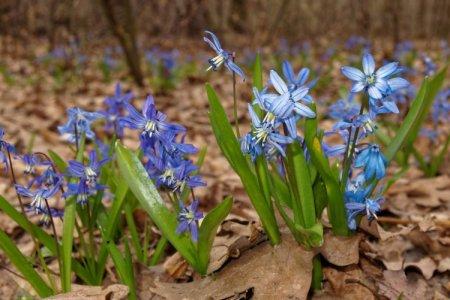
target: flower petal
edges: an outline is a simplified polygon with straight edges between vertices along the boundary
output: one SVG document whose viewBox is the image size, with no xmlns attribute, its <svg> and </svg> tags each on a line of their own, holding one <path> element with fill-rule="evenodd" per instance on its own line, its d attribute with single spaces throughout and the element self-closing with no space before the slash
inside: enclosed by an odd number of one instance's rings
<svg viewBox="0 0 450 300">
<path fill-rule="evenodd" d="M 276 71 L 272 70 L 270 72 L 270 80 L 272 84 L 279 94 L 284 94 L 288 92 L 288 88 L 286 84 L 283 80 L 277 73 Z"/>
<path fill-rule="evenodd" d="M 363 74 L 360 70 L 353 67 L 343 66 L 341 69 L 342 74 L 348 78 L 353 81 L 363 81 L 365 77 L 364 72 Z"/>
<path fill-rule="evenodd" d="M 376 71 L 376 74 L 377 78 L 384 78 L 391 75 L 392 74 L 397 70 L 398 64 L 397 62 L 392 62 L 390 63 L 385 65 L 380 68 Z"/>
<path fill-rule="evenodd" d="M 368 75 L 372 75 L 374 73 L 375 69 L 375 64 L 374 59 L 372 55 L 368 53 L 365 53 L 363 57 L 362 62 L 363 66 L 364 74 Z"/>
</svg>

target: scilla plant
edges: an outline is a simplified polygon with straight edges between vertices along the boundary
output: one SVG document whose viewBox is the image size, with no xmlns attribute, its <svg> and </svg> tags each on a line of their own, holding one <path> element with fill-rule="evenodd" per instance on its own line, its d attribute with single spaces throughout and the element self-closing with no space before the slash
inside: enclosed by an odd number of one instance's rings
<svg viewBox="0 0 450 300">
<path fill-rule="evenodd" d="M 395 137 L 387 141 L 384 149 L 373 141 L 373 135 L 377 129 L 376 121 L 379 114 L 393 112 L 395 105 L 389 95 L 399 89 L 406 87 L 409 83 L 399 76 L 399 65 L 393 61 L 376 70 L 373 56 L 366 52 L 362 59 L 362 70 L 352 67 L 341 67 L 342 74 L 352 82 L 351 92 L 356 99 L 351 105 L 337 104 L 334 108 L 338 121 L 330 131 L 320 130 L 317 112 L 311 93 L 315 80 L 308 81 L 309 69 L 303 68 L 296 75 L 288 61 L 282 64 L 283 77 L 274 70 L 269 71 L 269 82 L 263 85 L 261 57 L 257 56 L 253 72 L 253 100 L 248 102 L 248 110 L 251 122 L 251 131 L 240 138 L 238 124 L 234 122 L 235 132 L 219 99 L 211 85 L 207 84 L 206 89 L 210 107 L 210 121 L 218 144 L 233 170 L 237 173 L 258 215 L 272 245 L 282 243 L 279 225 L 275 216 L 277 210 L 297 242 L 307 249 L 318 247 L 323 243 L 323 228 L 320 220 L 323 210 L 327 211 L 333 234 L 341 236 L 350 236 L 363 216 L 373 219 L 380 210 L 383 201 L 382 188 L 377 188 L 378 182 L 386 180 L 386 169 L 401 148 L 416 136 L 436 92 L 442 84 L 445 70 L 434 77 L 425 78 L 417 97 L 412 103 L 406 116 Z M 216 71 L 219 62 L 231 62 L 231 56 L 221 48 L 215 51 L 221 56 L 210 60 L 211 68 Z M 321 287 L 321 267 L 320 260 L 317 256 L 314 261 L 313 288 Z M 343 141 L 337 145 L 326 142 L 330 135 L 337 135 Z M 214 45 L 221 45 L 214 35 Z M 236 72 L 235 67 L 227 67 L 232 72 Z"/>
<path fill-rule="evenodd" d="M 199 210 L 199 199 L 195 197 L 195 188 L 206 185 L 198 173 L 206 151 L 201 149 L 196 165 L 188 157 L 197 152 L 197 148 L 184 142 L 186 130 L 182 125 L 168 122 L 166 115 L 156 109 L 153 97 L 148 96 L 141 112 L 131 104 L 132 94 L 123 92 L 118 84 L 114 95 L 105 99 L 105 111 L 88 112 L 78 108 L 69 108 L 67 123 L 58 127 L 60 134 L 72 146 L 74 157 L 67 161 L 51 149 L 47 154 L 42 152 L 20 153 L 8 142 L 4 131 L 0 129 L 0 167 L 10 173 L 19 204 L 19 211 L 5 198 L 0 196 L 0 209 L 21 227 L 31 236 L 34 247 L 30 256 L 24 255 L 4 231 L 0 231 L 0 247 L 20 275 L 3 265 L 8 270 L 28 281 L 39 296 L 44 297 L 70 290 L 75 275 L 77 281 L 88 285 L 102 285 L 108 260 L 112 260 L 119 279 L 130 288 L 129 298 L 137 299 L 136 291 L 134 261 L 146 266 L 154 265 L 159 262 L 168 243 L 172 244 L 193 268 L 204 276 L 207 272 L 210 251 L 218 227 L 231 210 L 232 198 L 227 198 L 205 215 Z M 122 142 L 125 127 L 138 132 L 141 147 L 134 151 L 125 147 Z M 143 232 L 139 232 L 133 216 L 135 208 L 144 209 L 149 215 Z M 153 223 L 162 232 L 153 252 L 150 246 L 152 236 L 150 227 Z M 100 141 L 96 133 L 99 123 L 104 123 L 103 130 L 108 138 Z M 15 159 L 20 159 L 25 174 L 19 174 Z M 57 223 L 60 219 L 62 223 L 62 236 L 57 235 Z M 41 221 L 37 223 L 28 218 L 34 215 L 42 216 Z M 56 261 L 56 268 L 48 266 L 50 261 Z"/>
</svg>

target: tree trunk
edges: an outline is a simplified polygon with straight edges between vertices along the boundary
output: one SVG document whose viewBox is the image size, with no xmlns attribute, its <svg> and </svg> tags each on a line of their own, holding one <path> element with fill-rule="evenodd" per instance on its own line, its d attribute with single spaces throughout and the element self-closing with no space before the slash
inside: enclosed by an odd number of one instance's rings
<svg viewBox="0 0 450 300">
<path fill-rule="evenodd" d="M 136 29 L 130 0 L 99 0 L 114 36 L 117 38 L 125 54 L 130 73 L 138 86 L 143 86 L 143 75 L 140 63 L 140 56 L 136 40 Z"/>
</svg>

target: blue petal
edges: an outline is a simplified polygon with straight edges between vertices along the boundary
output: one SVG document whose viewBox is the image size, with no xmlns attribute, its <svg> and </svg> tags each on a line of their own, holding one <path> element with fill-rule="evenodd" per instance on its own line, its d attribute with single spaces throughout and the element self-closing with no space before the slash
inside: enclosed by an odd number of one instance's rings
<svg viewBox="0 0 450 300">
<path fill-rule="evenodd" d="M 363 66 L 364 74 L 368 75 L 372 75 L 374 73 L 375 69 L 375 64 L 374 59 L 372 55 L 368 53 L 365 53 L 363 57 L 362 62 Z"/>
<path fill-rule="evenodd" d="M 359 70 L 353 67 L 343 66 L 341 69 L 342 74 L 348 78 L 353 81 L 363 81 L 365 77 L 363 73 Z"/>
<path fill-rule="evenodd" d="M 365 88 L 365 84 L 363 82 L 359 81 L 357 82 L 355 82 L 352 87 L 351 91 L 352 93 L 356 93 L 361 91 Z"/>
<path fill-rule="evenodd" d="M 288 88 L 286 84 L 283 80 L 277 73 L 276 71 L 272 70 L 270 72 L 270 80 L 272 84 L 277 91 L 280 95 L 288 92 Z"/>
<path fill-rule="evenodd" d="M 377 78 L 384 78 L 389 76 L 395 72 L 397 70 L 398 64 L 397 62 L 393 62 L 388 64 L 387 64 L 378 69 L 376 73 Z"/>
<path fill-rule="evenodd" d="M 293 70 L 291 65 L 288 61 L 284 61 L 282 65 L 282 67 L 283 73 L 288 82 L 293 83 L 294 81 L 294 75 Z"/>
<path fill-rule="evenodd" d="M 368 90 L 369 96 L 375 99 L 381 99 L 382 97 L 382 95 L 380 91 L 377 87 L 373 86 L 370 86 Z"/>
<path fill-rule="evenodd" d="M 389 86 L 393 91 L 404 88 L 408 87 L 410 85 L 408 81 L 402 78 L 398 77 L 390 79 L 389 79 L 387 83 Z"/>
</svg>

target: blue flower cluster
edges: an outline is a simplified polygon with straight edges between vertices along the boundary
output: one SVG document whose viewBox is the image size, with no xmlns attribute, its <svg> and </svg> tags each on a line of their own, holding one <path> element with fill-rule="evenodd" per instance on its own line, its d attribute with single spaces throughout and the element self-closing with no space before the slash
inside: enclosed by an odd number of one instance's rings
<svg viewBox="0 0 450 300">
<path fill-rule="evenodd" d="M 285 80 L 274 70 L 270 70 L 270 81 L 262 91 L 253 88 L 255 98 L 253 105 L 249 105 L 248 108 L 252 123 L 252 130 L 241 139 L 241 148 L 242 152 L 249 155 L 254 160 L 260 155 L 264 155 L 268 160 L 276 159 L 278 155 L 285 156 L 285 146 L 298 138 L 296 123 L 302 118 L 314 118 L 316 113 L 307 105 L 313 102 L 311 95 L 309 95 L 310 88 L 314 85 L 315 81 L 307 82 L 309 74 L 309 69 L 304 68 L 295 76 L 291 65 L 286 60 L 283 64 L 283 73 Z M 262 112 L 261 117 L 256 113 L 254 106 L 257 106 Z M 276 93 L 268 92 L 271 85 Z"/>
<path fill-rule="evenodd" d="M 401 70 L 397 62 L 389 63 L 376 70 L 374 58 L 368 53 L 364 53 L 362 61 L 363 71 L 353 67 L 341 67 L 342 74 L 354 82 L 348 99 L 339 101 L 331 107 L 330 116 L 338 120 L 329 134 L 335 133 L 339 134 L 344 142 L 339 148 L 342 151 L 335 154 L 344 156 L 343 165 L 348 164 L 352 167 L 343 170 L 349 174 L 341 174 L 344 181 L 349 177 L 348 181 L 343 183 L 346 187 L 345 196 L 349 229 L 356 229 L 356 216 L 364 213 L 369 220 L 375 217 L 384 198 L 379 197 L 375 199 L 369 198 L 373 188 L 373 181 L 382 179 L 386 173 L 387 161 L 377 144 L 369 144 L 361 142 L 364 138 L 373 133 L 376 128 L 375 124 L 377 115 L 388 113 L 398 113 L 397 98 L 393 96 L 398 91 L 403 90 L 409 86 L 409 82 L 400 77 L 395 77 Z M 354 100 L 354 94 L 361 92 L 365 95 L 362 106 Z M 325 148 L 325 152 L 329 155 L 330 150 Z"/>
<path fill-rule="evenodd" d="M 178 124 L 168 122 L 165 114 L 157 110 L 152 96 L 148 96 L 140 113 L 131 103 L 125 103 L 128 115 L 119 119 L 121 126 L 139 131 L 139 135 L 142 152 L 146 161 L 145 167 L 149 175 L 154 181 L 158 187 L 173 193 L 178 200 L 180 205 L 178 234 L 189 231 L 193 240 L 197 242 L 198 234 L 197 236 L 198 219 L 201 218 L 201 214 L 198 210 L 198 203 L 196 199 L 192 199 L 192 204 L 187 206 L 180 200 L 183 191 L 206 185 L 200 176 L 196 174 L 199 169 L 186 157 L 197 152 L 197 148 L 190 144 L 184 143 L 186 131 L 184 127 Z"/>
</svg>

